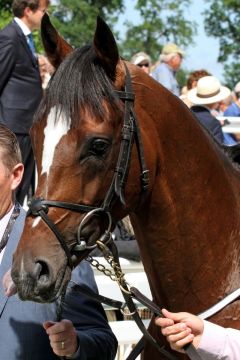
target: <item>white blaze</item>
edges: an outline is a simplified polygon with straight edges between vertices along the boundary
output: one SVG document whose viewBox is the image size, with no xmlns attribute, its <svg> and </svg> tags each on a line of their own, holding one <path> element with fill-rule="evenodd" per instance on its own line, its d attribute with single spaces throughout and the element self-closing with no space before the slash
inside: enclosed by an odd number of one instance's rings
<svg viewBox="0 0 240 360">
<path fill-rule="evenodd" d="M 55 149 L 57 145 L 60 141 L 63 136 L 67 134 L 67 133 L 70 128 L 70 124 L 66 120 L 64 114 L 61 112 L 60 114 L 56 114 L 56 110 L 54 106 L 48 115 L 47 122 L 44 132 L 45 137 L 44 138 L 43 150 L 42 161 L 42 170 L 41 175 L 45 173 L 49 176 L 50 169 L 53 161 Z"/>
<path fill-rule="evenodd" d="M 57 108 L 53 107 L 50 112 L 47 119 L 47 123 L 44 132 L 44 138 L 42 158 L 42 168 L 41 175 L 45 174 L 49 176 L 50 171 L 53 161 L 55 149 L 57 145 L 60 141 L 63 136 L 67 134 L 68 130 L 70 129 L 70 125 L 66 120 L 65 116 L 62 112 L 56 113 L 56 109 Z M 36 227 L 39 223 L 41 219 L 40 215 L 34 220 L 32 224 L 32 228 Z M 48 183 L 46 180 L 46 194 L 47 192 Z"/>
<path fill-rule="evenodd" d="M 41 218 L 39 215 L 38 217 L 34 219 L 32 226 L 32 228 L 36 227 L 40 221 L 41 219 Z"/>
</svg>

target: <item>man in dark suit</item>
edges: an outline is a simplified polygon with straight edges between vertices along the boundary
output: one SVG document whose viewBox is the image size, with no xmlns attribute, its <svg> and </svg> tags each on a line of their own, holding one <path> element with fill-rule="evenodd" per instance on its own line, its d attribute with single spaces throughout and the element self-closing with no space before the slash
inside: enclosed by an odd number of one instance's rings
<svg viewBox="0 0 240 360">
<path fill-rule="evenodd" d="M 0 122 L 6 125 L 16 134 L 21 149 L 23 161 L 25 168 L 24 178 L 17 192 L 17 199 L 22 204 L 31 184 L 34 187 L 34 161 L 29 134 L 29 130 L 32 124 L 34 114 L 38 106 L 42 96 L 42 89 L 37 58 L 35 52 L 31 32 L 40 27 L 41 19 L 47 8 L 49 0 L 14 0 L 12 6 L 14 18 L 12 22 L 0 31 Z"/>
<path fill-rule="evenodd" d="M 196 86 L 189 91 L 187 95 L 189 101 L 194 105 L 190 107 L 192 111 L 196 116 L 198 120 L 212 135 L 221 144 L 225 143 L 225 139 L 220 122 L 212 115 L 214 111 L 218 108 L 220 101 L 226 99 L 230 94 L 230 90 L 226 87 L 221 85 L 218 79 L 213 76 L 202 76 L 197 82 Z"/>
<path fill-rule="evenodd" d="M 40 304 L 28 301 L 21 301 L 16 294 L 9 297 L 5 296 L 14 293 L 9 271 L 12 260 L 12 255 L 17 245 L 22 232 L 25 220 L 25 212 L 14 199 L 14 193 L 22 178 L 24 168 L 21 162 L 21 153 L 15 135 L 4 125 L 0 123 L 0 335 L 0 360 L 7 360 L 55 360 L 60 356 L 80 360 L 114 360 L 118 343 L 109 326 L 103 309 L 101 305 L 83 294 L 79 294 L 69 285 L 65 297 L 62 314 L 63 321 L 56 321 L 57 300 L 50 304 Z M 89 264 L 83 261 L 80 265 L 75 268 L 72 274 L 72 280 L 76 283 L 84 285 L 96 292 L 97 289 L 92 270 Z"/>
</svg>

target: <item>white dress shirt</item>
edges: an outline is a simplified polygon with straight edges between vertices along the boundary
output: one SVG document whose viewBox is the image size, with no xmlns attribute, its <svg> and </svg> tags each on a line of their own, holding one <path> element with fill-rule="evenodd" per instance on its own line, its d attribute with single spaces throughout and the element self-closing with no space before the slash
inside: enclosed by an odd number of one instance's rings
<svg viewBox="0 0 240 360">
<path fill-rule="evenodd" d="M 20 19 L 16 17 L 14 17 L 14 20 L 18 25 L 21 29 L 24 35 L 27 37 L 31 32 L 27 25 Z"/>
</svg>

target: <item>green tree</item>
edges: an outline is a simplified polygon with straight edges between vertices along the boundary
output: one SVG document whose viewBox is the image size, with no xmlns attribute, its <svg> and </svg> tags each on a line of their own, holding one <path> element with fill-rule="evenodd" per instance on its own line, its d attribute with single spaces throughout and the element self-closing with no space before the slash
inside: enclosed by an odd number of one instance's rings
<svg viewBox="0 0 240 360">
<path fill-rule="evenodd" d="M 193 42 L 193 37 L 196 32 L 196 28 L 195 23 L 188 20 L 184 14 L 184 10 L 188 7 L 192 0 L 184 0 L 180 1 L 172 0 L 137 0 L 135 8 L 138 13 L 139 13 L 141 21 L 138 25 L 133 25 L 132 21 L 126 21 L 127 30 L 125 39 L 122 42 L 121 46 L 124 57 L 129 59 L 135 52 L 144 51 L 150 55 L 154 61 L 157 60 L 162 47 L 166 42 L 174 42 L 181 46 L 186 47 Z"/>
<path fill-rule="evenodd" d="M 2 10 L 1 8 L 0 13 L 0 29 L 2 29 L 4 27 L 11 21 L 12 17 L 11 12 L 10 12 L 6 10 Z"/>
<path fill-rule="evenodd" d="M 12 18 L 11 11 L 12 0 L 0 0 L 0 29 L 7 25 L 6 24 L 10 22 L 11 18 Z"/>
<path fill-rule="evenodd" d="M 117 21 L 119 14 L 123 11 L 124 7 L 123 0 L 59 0 L 58 4 L 52 12 L 53 15 L 52 20 L 57 29 L 64 37 L 67 40 L 74 46 L 79 47 L 91 41 L 93 36 L 96 25 L 96 18 L 98 14 L 107 21 L 108 25 L 112 28 Z"/>
<path fill-rule="evenodd" d="M 0 0 L 0 10 L 1 8 L 0 12 L 2 12 L 2 10 L 6 10 L 10 11 L 11 10 L 12 0 Z"/>
<path fill-rule="evenodd" d="M 48 9 L 51 16 L 51 20 L 63 37 L 73 45 L 73 46 L 80 47 L 91 41 L 93 36 L 96 25 L 96 17 L 99 15 L 104 18 L 112 29 L 115 23 L 117 22 L 119 14 L 124 10 L 124 0 L 58 0 L 56 4 L 53 5 Z M 0 28 L 3 28 L 12 18 L 11 8 L 12 0 L 0 0 Z M 39 32 L 35 31 L 34 36 L 37 52 L 43 52 L 39 35 Z M 115 33 L 116 37 L 117 33 Z"/>
<path fill-rule="evenodd" d="M 233 87 L 236 82 L 240 80 L 240 31 L 240 6 L 239 0 L 210 0 L 205 0 L 209 5 L 205 12 L 205 30 L 208 35 L 218 38 L 220 47 L 219 52 L 218 61 L 224 64 L 225 75 L 225 79 L 229 87 Z"/>
<path fill-rule="evenodd" d="M 225 82 L 228 87 L 232 89 L 235 87 L 236 83 L 240 81 L 240 61 L 237 62 L 235 61 L 232 62 L 224 65 L 224 69 L 225 73 L 224 74 Z"/>
</svg>

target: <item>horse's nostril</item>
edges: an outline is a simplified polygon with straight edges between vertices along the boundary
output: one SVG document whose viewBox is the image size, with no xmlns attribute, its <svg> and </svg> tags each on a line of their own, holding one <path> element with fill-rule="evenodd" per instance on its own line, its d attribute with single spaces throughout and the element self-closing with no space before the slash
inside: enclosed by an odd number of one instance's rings
<svg viewBox="0 0 240 360">
<path fill-rule="evenodd" d="M 37 261 L 35 269 L 36 269 L 36 274 L 35 272 L 36 277 L 42 284 L 48 282 L 50 273 L 49 268 L 46 262 L 42 261 Z"/>
</svg>

